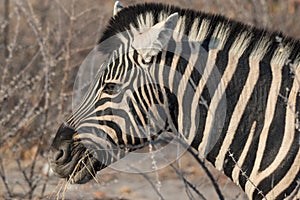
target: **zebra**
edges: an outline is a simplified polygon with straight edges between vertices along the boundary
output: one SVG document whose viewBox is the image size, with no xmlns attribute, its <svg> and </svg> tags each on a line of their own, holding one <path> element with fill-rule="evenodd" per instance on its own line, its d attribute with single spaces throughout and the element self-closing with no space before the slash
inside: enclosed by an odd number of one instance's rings
<svg viewBox="0 0 300 200">
<path fill-rule="evenodd" d="M 272 32 L 244 24 L 222 16 L 156 3 L 147 3 L 124 7 L 117 1 L 113 14 L 100 40 L 96 51 L 108 55 L 106 60 L 101 65 L 85 96 L 72 114 L 59 128 L 51 146 L 50 162 L 52 168 L 60 177 L 69 179 L 74 183 L 86 183 L 99 171 L 136 150 L 148 145 L 150 141 L 158 140 L 160 135 L 165 132 L 176 134 L 213 165 L 244 190 L 249 199 L 299 199 L 300 171 L 300 126 L 299 122 L 300 100 L 299 96 L 300 54 L 300 41 L 276 32 Z M 146 130 L 152 130 L 148 136 Z"/>
</svg>

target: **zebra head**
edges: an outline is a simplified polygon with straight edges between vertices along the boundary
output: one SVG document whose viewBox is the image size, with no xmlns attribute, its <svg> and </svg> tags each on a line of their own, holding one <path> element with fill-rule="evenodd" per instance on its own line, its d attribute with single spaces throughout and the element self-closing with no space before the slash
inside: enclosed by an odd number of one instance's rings
<svg viewBox="0 0 300 200">
<path fill-rule="evenodd" d="M 58 130 L 51 147 L 52 154 L 50 157 L 51 167 L 60 177 L 67 178 L 76 183 L 84 183 L 92 179 L 96 172 L 102 169 L 121 158 L 128 152 L 144 147 L 151 140 L 159 137 L 162 132 L 172 132 L 177 125 L 176 119 L 177 111 L 177 100 L 170 90 L 162 85 L 156 76 L 155 65 L 159 64 L 157 58 L 164 49 L 171 38 L 179 17 L 177 13 L 171 13 L 162 20 L 147 27 L 134 27 L 131 25 L 130 29 L 116 35 L 104 42 L 97 47 L 97 51 L 102 51 L 109 54 L 107 60 L 102 63 L 99 71 L 89 90 L 78 107 L 73 113 L 70 118 L 63 123 Z M 116 13 L 120 10 L 120 5 L 118 4 L 118 9 L 114 8 Z M 121 18 L 114 16 L 113 21 Z"/>
</svg>

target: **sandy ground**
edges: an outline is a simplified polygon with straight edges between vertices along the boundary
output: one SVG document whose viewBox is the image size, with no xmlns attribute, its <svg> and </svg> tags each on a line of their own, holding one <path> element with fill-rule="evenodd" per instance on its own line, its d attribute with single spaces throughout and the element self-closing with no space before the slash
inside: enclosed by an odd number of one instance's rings
<svg viewBox="0 0 300 200">
<path fill-rule="evenodd" d="M 175 164 L 178 170 L 188 181 L 194 185 L 204 198 L 196 194 L 191 188 L 187 186 L 179 175 L 169 166 L 157 171 L 149 173 L 128 173 L 117 170 L 111 168 L 107 168 L 98 173 L 95 179 L 86 184 L 81 185 L 75 184 L 66 184 L 65 180 L 59 178 L 54 175 L 50 176 L 46 185 L 44 197 L 40 197 L 43 184 L 41 183 L 36 189 L 34 195 L 34 199 L 68 199 L 76 200 L 83 199 L 114 200 L 118 199 L 135 200 L 157 200 L 161 199 L 170 200 L 177 199 L 181 200 L 196 199 L 203 199 L 212 200 L 219 199 L 215 190 L 208 177 L 198 163 L 192 158 L 190 154 L 186 153 Z M 246 200 L 247 198 L 242 191 L 221 173 L 214 169 L 207 163 L 207 165 L 217 181 L 221 191 L 226 200 Z M 23 199 L 26 192 L 27 185 L 20 171 L 15 164 L 9 164 L 12 166 L 6 167 L 6 176 L 9 184 L 13 186 L 13 190 L 17 195 L 12 199 Z M 0 193 L 7 192 L 0 180 Z M 39 167 L 47 166 L 47 163 L 38 162 Z"/>
</svg>

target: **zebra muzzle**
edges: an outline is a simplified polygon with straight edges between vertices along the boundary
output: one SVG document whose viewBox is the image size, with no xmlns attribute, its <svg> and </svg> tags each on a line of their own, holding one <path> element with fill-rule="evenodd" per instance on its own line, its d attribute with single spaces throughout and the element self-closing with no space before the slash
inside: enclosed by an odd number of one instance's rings
<svg viewBox="0 0 300 200">
<path fill-rule="evenodd" d="M 68 178 L 71 184 L 72 183 L 83 184 L 91 180 L 91 179 L 95 179 L 95 176 L 98 170 L 99 171 L 101 168 L 101 163 L 96 159 L 92 157 L 87 153 L 85 153 L 83 157 L 79 160 L 74 168 L 73 172 L 70 174 Z"/>
<path fill-rule="evenodd" d="M 56 174 L 61 178 L 65 178 L 72 183 L 85 183 L 94 178 L 96 174 L 103 166 L 101 162 L 100 162 L 90 154 L 86 147 L 79 140 L 75 138 L 76 132 L 73 128 L 63 123 L 58 130 L 56 135 L 51 145 L 49 159 L 51 167 Z"/>
</svg>

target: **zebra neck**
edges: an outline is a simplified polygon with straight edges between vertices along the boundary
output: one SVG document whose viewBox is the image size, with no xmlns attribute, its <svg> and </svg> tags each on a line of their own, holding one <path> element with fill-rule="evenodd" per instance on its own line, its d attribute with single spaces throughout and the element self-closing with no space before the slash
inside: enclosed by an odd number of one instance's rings
<svg viewBox="0 0 300 200">
<path fill-rule="evenodd" d="M 296 183 L 299 170 L 299 161 L 300 157 L 299 150 L 299 133 L 295 126 L 299 86 L 297 78 L 300 74 L 299 50 L 300 46 L 299 42 L 285 37 L 280 37 L 277 33 L 271 34 L 263 31 L 251 30 L 238 31 L 223 23 L 216 24 L 213 29 L 207 28 L 212 25 L 202 25 L 206 23 L 204 19 L 200 27 L 204 33 L 190 31 L 190 37 L 195 39 L 189 41 L 176 39 L 169 43 L 167 51 L 161 53 L 155 64 L 159 65 L 153 70 L 158 82 L 168 88 L 175 97 L 178 104 L 178 108 L 175 119 L 178 124 L 178 132 L 185 136 L 187 142 L 199 151 L 200 156 L 207 158 L 218 169 L 222 171 L 244 190 L 250 198 L 261 198 L 272 199 L 277 195 L 284 195 L 284 190 L 288 191 L 283 181 Z M 271 193 L 273 185 L 277 185 L 278 191 Z M 291 169 L 282 167 L 290 164 Z M 278 177 L 282 177 L 282 182 Z"/>
</svg>

